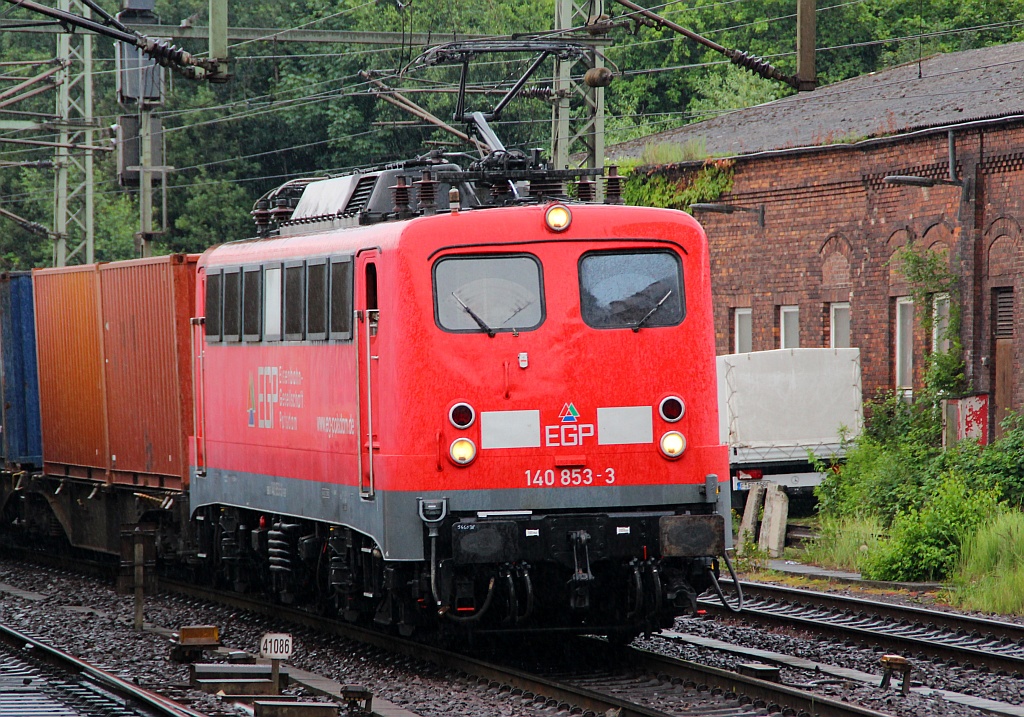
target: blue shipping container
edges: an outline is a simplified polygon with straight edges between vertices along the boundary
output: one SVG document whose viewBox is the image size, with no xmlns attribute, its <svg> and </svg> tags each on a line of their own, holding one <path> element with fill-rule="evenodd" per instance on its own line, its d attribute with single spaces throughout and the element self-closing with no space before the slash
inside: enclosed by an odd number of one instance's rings
<svg viewBox="0 0 1024 717">
<path fill-rule="evenodd" d="M 30 272 L 12 272 L 0 275 L 0 371 L 2 386 L 2 405 L 0 409 L 0 448 L 5 466 L 11 468 L 42 465 L 42 449 L 32 276 Z"/>
</svg>

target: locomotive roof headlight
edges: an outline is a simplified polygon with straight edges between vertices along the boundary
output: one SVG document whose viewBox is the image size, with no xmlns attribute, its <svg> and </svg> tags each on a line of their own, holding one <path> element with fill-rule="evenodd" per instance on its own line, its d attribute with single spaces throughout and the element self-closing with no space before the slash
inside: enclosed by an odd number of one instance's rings
<svg viewBox="0 0 1024 717">
<path fill-rule="evenodd" d="M 663 399 L 659 405 L 659 414 L 664 421 L 669 422 L 675 422 L 681 419 L 685 412 L 685 405 L 681 398 L 674 396 L 670 396 Z"/>
<path fill-rule="evenodd" d="M 467 429 L 475 422 L 475 411 L 468 403 L 457 403 L 449 410 L 449 420 L 454 427 L 461 429 Z"/>
<path fill-rule="evenodd" d="M 473 461 L 476 455 L 477 450 L 473 441 L 465 437 L 461 437 L 452 442 L 449 451 L 449 455 L 454 464 L 462 466 L 467 465 Z"/>
<path fill-rule="evenodd" d="M 572 218 L 570 210 L 566 206 L 559 204 L 553 204 L 545 211 L 545 223 L 550 230 L 557 232 L 561 232 L 567 229 L 571 225 Z"/>
<path fill-rule="evenodd" d="M 678 459 L 684 453 L 686 446 L 686 441 L 684 436 L 680 433 L 676 431 L 669 431 L 662 436 L 659 443 L 660 449 L 665 457 L 671 459 Z"/>
</svg>

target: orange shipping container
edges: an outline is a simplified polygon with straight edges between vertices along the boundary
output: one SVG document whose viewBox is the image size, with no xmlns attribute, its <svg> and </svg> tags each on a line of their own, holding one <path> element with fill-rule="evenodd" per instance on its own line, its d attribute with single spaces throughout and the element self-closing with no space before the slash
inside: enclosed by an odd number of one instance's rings
<svg viewBox="0 0 1024 717">
<path fill-rule="evenodd" d="M 189 319 L 194 315 L 196 256 L 173 255 L 105 264 L 38 270 L 34 272 L 44 468 L 48 474 L 101 480 L 106 482 L 158 488 L 181 489 L 187 485 L 189 469 L 187 439 L 192 429 L 192 386 Z"/>
</svg>

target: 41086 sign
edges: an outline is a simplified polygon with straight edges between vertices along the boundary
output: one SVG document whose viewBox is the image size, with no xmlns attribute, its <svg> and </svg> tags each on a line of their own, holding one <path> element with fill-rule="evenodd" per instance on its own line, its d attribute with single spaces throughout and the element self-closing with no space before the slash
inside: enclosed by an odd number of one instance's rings
<svg viewBox="0 0 1024 717">
<path fill-rule="evenodd" d="M 293 640 L 291 634 L 283 633 L 266 633 L 260 638 L 259 656 L 264 659 L 285 660 L 289 659 L 293 652 Z"/>
</svg>

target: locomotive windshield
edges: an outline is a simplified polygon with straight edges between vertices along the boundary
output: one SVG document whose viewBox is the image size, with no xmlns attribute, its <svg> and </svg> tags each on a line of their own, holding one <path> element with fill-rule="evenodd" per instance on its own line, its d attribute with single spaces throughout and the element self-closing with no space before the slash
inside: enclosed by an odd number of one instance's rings
<svg viewBox="0 0 1024 717">
<path fill-rule="evenodd" d="M 582 318 L 590 326 L 596 328 L 633 328 L 677 325 L 684 319 L 685 309 L 681 264 L 677 255 L 668 251 L 647 251 L 643 252 L 603 252 L 586 254 L 581 260 L 579 265 Z"/>
<path fill-rule="evenodd" d="M 435 306 L 435 317 L 439 327 L 452 332 L 485 332 L 492 335 L 498 331 L 533 330 L 543 322 L 543 300 L 540 265 L 536 258 L 528 255 L 493 255 L 485 257 L 452 257 L 439 260 L 434 268 Z"/>
</svg>

